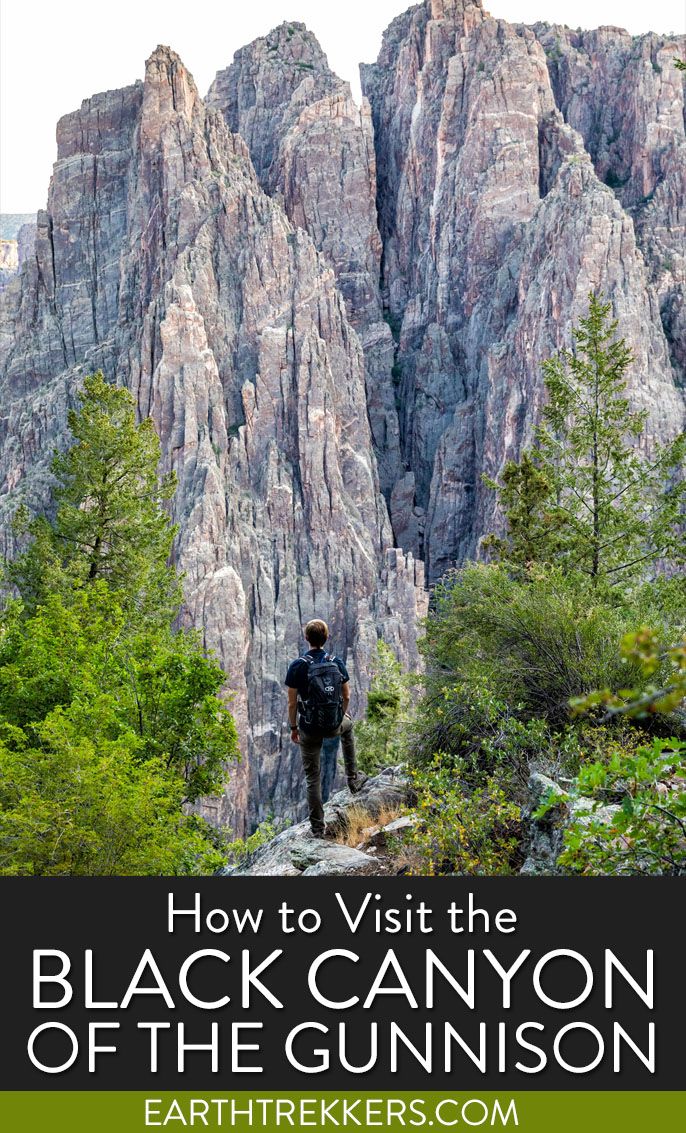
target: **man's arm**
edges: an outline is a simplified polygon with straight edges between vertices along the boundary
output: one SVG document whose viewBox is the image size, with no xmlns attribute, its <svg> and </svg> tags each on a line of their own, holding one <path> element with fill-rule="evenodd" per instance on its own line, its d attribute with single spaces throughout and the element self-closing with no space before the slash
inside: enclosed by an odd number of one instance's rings
<svg viewBox="0 0 686 1133">
<path fill-rule="evenodd" d="M 348 708 L 350 700 L 350 685 L 349 681 L 345 681 L 342 686 L 342 698 L 344 714 L 348 711 Z"/>
<path fill-rule="evenodd" d="M 299 737 L 297 725 L 297 689 L 288 687 L 288 709 L 289 721 L 291 728 L 291 738 L 295 743 L 299 743 Z"/>
</svg>

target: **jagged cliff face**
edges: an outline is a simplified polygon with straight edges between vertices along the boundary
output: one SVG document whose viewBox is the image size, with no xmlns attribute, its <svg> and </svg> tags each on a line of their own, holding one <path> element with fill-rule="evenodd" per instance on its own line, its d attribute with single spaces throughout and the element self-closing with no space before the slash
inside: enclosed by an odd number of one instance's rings
<svg viewBox="0 0 686 1133">
<path fill-rule="evenodd" d="M 393 381 L 394 348 L 390 328 L 384 320 L 380 289 L 381 245 L 376 212 L 376 164 L 370 109 L 366 102 L 358 109 L 348 85 L 332 72 L 319 43 L 302 23 L 286 23 L 237 52 L 232 65 L 217 74 L 206 101 L 222 111 L 230 128 L 245 139 L 259 179 L 266 191 L 280 199 L 291 222 L 308 233 L 334 270 L 350 321 L 359 335 L 364 349 L 368 411 L 382 489 L 388 495 L 401 473 L 398 418 Z"/>
<path fill-rule="evenodd" d="M 683 197 L 686 180 L 686 139 L 684 127 L 684 79 L 674 65 L 674 57 L 686 56 L 686 35 L 670 39 L 652 34 L 634 38 L 616 27 L 587 32 L 573 32 L 568 28 L 538 24 L 533 29 L 544 48 L 556 101 L 568 123 L 581 134 L 599 177 L 610 186 L 634 222 L 637 239 L 647 265 L 649 277 L 658 294 L 662 319 L 675 368 L 682 377 L 686 374 L 686 208 Z"/>
<path fill-rule="evenodd" d="M 568 82 L 551 80 L 550 57 L 544 49 L 548 30 L 515 27 L 486 16 L 478 0 L 428 0 L 399 17 L 387 30 L 377 64 L 362 68 L 363 88 L 372 105 L 376 140 L 385 299 L 399 329 L 397 367 L 402 374 L 402 454 L 415 480 L 417 504 L 426 511 L 424 540 L 410 543 L 425 557 L 431 579 L 475 550 L 494 507 L 481 473 L 496 474 L 506 459 L 518 453 L 542 407 L 541 360 L 569 339 L 571 325 L 581 314 L 590 288 L 601 288 L 612 300 L 621 330 L 636 352 L 631 391 L 636 403 L 649 409 L 651 437 L 669 437 L 683 425 L 683 399 L 675 385 L 680 348 L 672 346 L 672 361 L 661 313 L 671 338 L 677 331 L 682 308 L 670 281 L 658 281 L 652 257 L 646 265 L 627 206 L 651 183 L 668 199 L 659 217 L 684 219 L 676 200 L 680 144 L 664 142 L 671 128 L 683 139 L 683 83 L 671 75 L 662 94 L 654 95 L 656 72 L 644 56 L 656 51 L 663 62 L 679 49 L 674 41 L 637 45 L 619 33 L 614 67 L 619 73 L 626 45 L 643 60 L 618 88 L 611 69 L 594 77 L 597 93 L 588 98 L 576 71 Z M 604 158 L 590 144 L 603 101 L 615 101 L 615 123 L 624 112 L 633 122 L 622 143 L 629 181 L 639 177 L 640 187 L 619 197 L 598 178 Z M 654 235 L 638 227 L 642 248 L 678 243 L 683 255 L 683 226 L 664 236 L 659 218 Z M 600 33 L 610 57 L 615 50 L 612 31 Z M 646 137 L 654 139 L 649 156 L 642 151 Z"/>
<path fill-rule="evenodd" d="M 684 83 L 670 61 L 686 44 L 650 35 L 634 40 L 613 28 L 584 34 L 545 25 L 518 28 L 488 17 L 477 0 L 426 0 L 390 24 L 377 64 L 363 67 L 364 104 L 359 109 L 306 27 L 287 23 L 240 51 L 203 101 L 176 54 L 160 47 L 148 61 L 144 83 L 93 97 L 58 124 L 58 154 L 47 209 L 26 239 L 26 262 L 3 294 L 0 312 L 0 540 L 10 550 L 9 517 L 20 500 L 45 500 L 51 448 L 66 441 L 66 413 L 85 374 L 98 368 L 133 390 L 141 415 L 151 414 L 161 437 L 165 465 L 178 473 L 176 555 L 186 575 L 187 617 L 201 627 L 228 672 L 245 758 L 215 816 L 241 829 L 270 811 L 289 814 L 302 793 L 298 753 L 288 744 L 282 676 L 307 617 L 329 616 L 337 650 L 348 657 L 357 698 L 364 697 L 371 653 L 380 633 L 409 665 L 416 664 L 416 619 L 425 610 L 422 557 L 433 579 L 477 549 L 480 536 L 497 519 L 481 474 L 495 475 L 530 437 L 544 398 L 540 362 L 569 340 L 591 288 L 605 291 L 635 355 L 630 395 L 649 415 L 648 446 L 674 435 L 684 424 Z"/>
<path fill-rule="evenodd" d="M 32 255 L 35 242 L 36 225 L 33 221 L 20 224 L 16 230 L 7 225 L 12 232 L 12 236 L 0 238 L 0 291 L 4 290 L 19 272 L 24 263 Z"/>
<path fill-rule="evenodd" d="M 8 240 L 4 239 L 0 239 L 0 290 L 4 289 L 17 273 L 19 268 L 18 249 L 17 241 L 13 239 Z"/>
<path fill-rule="evenodd" d="M 366 409 L 362 345 L 349 321 L 333 272 L 304 232 L 292 228 L 281 206 L 261 191 L 242 140 L 230 133 L 219 112 L 206 108 L 176 54 L 160 47 L 147 62 L 145 83 L 88 100 L 58 126 L 58 154 L 46 212 L 39 214 L 35 258 L 6 295 L 1 453 L 5 539 L 8 514 L 22 495 L 35 498 L 45 491 L 46 465 L 53 443 L 65 442 L 65 413 L 85 373 L 98 368 L 133 390 L 141 415 L 152 415 L 161 439 L 165 464 L 179 475 L 173 515 L 181 529 L 176 554 L 186 578 L 187 617 L 200 626 L 227 670 L 246 758 L 217 817 L 238 827 L 272 809 L 287 813 L 299 792 L 299 770 L 288 740 L 282 683 L 286 661 L 299 649 L 302 622 L 317 612 L 329 617 L 336 647 L 350 662 L 358 695 L 363 691 L 378 632 L 389 638 L 410 664 L 416 659 L 415 624 L 422 580 L 412 560 L 393 548 L 388 514 L 379 486 Z"/>
</svg>

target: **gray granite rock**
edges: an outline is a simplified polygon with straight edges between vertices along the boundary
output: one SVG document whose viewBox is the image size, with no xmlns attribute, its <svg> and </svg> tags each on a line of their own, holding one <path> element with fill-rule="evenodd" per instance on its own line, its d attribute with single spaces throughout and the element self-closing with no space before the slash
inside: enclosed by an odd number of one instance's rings
<svg viewBox="0 0 686 1133">
<path fill-rule="evenodd" d="M 244 137 L 263 188 L 282 202 L 291 223 L 307 232 L 333 268 L 351 322 L 360 336 L 364 352 L 368 412 L 382 490 L 388 495 L 401 472 L 398 417 L 393 384 L 394 346 L 389 326 L 384 322 L 380 291 L 381 245 L 376 212 L 376 164 L 369 104 L 355 105 L 349 85 L 333 73 L 316 38 L 303 24 L 287 22 L 236 52 L 232 65 L 218 73 L 207 95 L 208 104 L 220 108 L 232 130 Z"/>
<path fill-rule="evenodd" d="M 657 294 L 662 320 L 675 369 L 683 381 L 686 377 L 686 220 L 683 203 L 686 180 L 686 146 L 684 76 L 674 65 L 675 57 L 686 58 L 686 35 L 659 35 L 652 33 L 634 37 L 620 28 L 605 27 L 589 32 L 554 25 L 536 24 L 533 30 L 544 48 L 556 101 L 566 120 L 581 136 L 599 177 L 610 187 L 633 220 L 638 244 L 645 258 L 649 279 Z"/>
<path fill-rule="evenodd" d="M 521 813 L 526 832 L 526 859 L 520 872 L 524 875 L 534 876 L 555 873 L 557 869 L 557 860 L 563 848 L 563 835 L 570 818 L 570 812 L 565 791 L 553 780 L 539 772 L 535 772 L 530 775 L 528 786 L 528 803 Z M 540 819 L 533 816 L 546 798 L 553 798 L 557 800 L 554 806 Z"/>
<path fill-rule="evenodd" d="M 18 242 L 14 239 L 0 239 L 0 291 L 4 290 L 10 282 L 17 274 L 19 267 Z"/>
<path fill-rule="evenodd" d="M 144 83 L 94 96 L 57 125 L 58 152 L 46 210 L 38 215 L 35 251 L 4 295 L 0 326 L 0 537 L 4 553 L 13 549 L 9 518 L 21 499 L 34 506 L 46 499 L 51 449 L 67 442 L 66 415 L 85 374 L 98 368 L 132 391 L 142 416 L 151 415 L 161 439 L 164 468 L 179 476 L 173 512 L 180 529 L 174 555 L 185 575 L 186 619 L 198 626 L 226 669 L 244 760 L 232 771 L 223 805 L 207 807 L 214 820 L 241 831 L 272 812 L 298 817 L 301 776 L 299 750 L 290 744 L 283 680 L 288 660 L 299 653 L 303 621 L 319 613 L 331 623 L 333 645 L 352 671 L 353 709 L 362 708 L 377 638 L 383 634 L 409 666 L 417 663 L 416 622 L 425 607 L 421 564 L 394 547 L 388 513 L 380 488 L 367 411 L 364 354 L 331 269 L 306 233 L 291 224 L 280 203 L 262 192 L 243 141 L 230 132 L 220 112 L 205 106 L 178 55 L 160 46 L 147 62 Z"/>
<path fill-rule="evenodd" d="M 629 378 L 632 403 L 648 410 L 648 444 L 673 437 L 684 425 L 684 402 L 677 364 L 683 350 L 682 301 L 675 289 L 683 252 L 683 78 L 665 63 L 676 42 L 654 37 L 634 40 L 612 28 L 584 37 L 567 31 L 559 37 L 563 58 L 555 73 L 550 41 L 561 30 L 514 26 L 486 15 L 479 0 L 426 0 L 395 19 L 386 32 L 377 63 L 362 67 L 363 89 L 372 106 L 377 156 L 378 204 L 383 250 L 384 300 L 398 329 L 402 456 L 415 478 L 416 503 L 427 513 L 424 531 L 407 529 L 407 546 L 425 559 L 430 581 L 478 550 L 479 538 L 495 520 L 493 495 L 482 483 L 483 472 L 493 477 L 529 441 L 543 401 L 542 360 L 570 341 L 572 326 L 584 312 L 590 289 L 603 289 L 636 358 Z M 600 180 L 608 161 L 594 140 L 606 106 L 621 137 L 612 144 L 627 185 L 617 194 Z M 651 240 L 661 249 L 678 245 L 661 277 L 655 272 Z"/>
<path fill-rule="evenodd" d="M 374 847 L 367 847 L 371 853 L 333 841 L 334 834 L 345 830 L 347 811 L 363 808 L 373 817 L 390 807 L 404 805 L 411 801 L 412 793 L 402 768 L 389 768 L 368 779 L 361 791 L 353 796 L 348 789 L 336 793 L 325 807 L 325 820 L 331 836 L 325 839 L 315 839 L 310 832 L 309 823 L 302 822 L 286 828 L 274 838 L 257 849 L 246 863 L 239 867 L 228 867 L 225 876 L 313 876 L 347 874 L 364 875 L 378 875 L 393 872 L 393 864 L 381 856 L 376 857 Z"/>
<path fill-rule="evenodd" d="M 582 797 L 571 799 L 560 784 L 540 772 L 532 772 L 528 786 L 529 799 L 522 813 L 526 831 L 526 858 L 520 874 L 532 876 L 553 874 L 559 872 L 558 859 L 564 847 L 564 831 L 572 823 L 586 825 L 590 820 L 610 825 L 621 808 L 615 804 L 602 805 L 592 798 Z M 555 803 L 542 818 L 534 817 L 543 800 L 551 797 Z"/>
<path fill-rule="evenodd" d="M 683 39 L 512 25 L 486 15 L 479 0 L 424 0 L 391 22 L 376 63 L 361 68 L 366 101 L 358 108 L 306 27 L 288 23 L 246 47 L 216 79 L 205 104 L 176 54 L 159 47 L 147 63 L 144 83 L 92 96 L 57 125 L 58 152 L 46 208 L 17 242 L 17 263 L 0 301 L 0 554 L 14 549 L 10 518 L 20 501 L 39 506 L 49 497 L 49 455 L 66 441 L 66 416 L 85 374 L 98 368 L 133 391 L 141 415 L 151 414 L 162 440 L 164 467 L 178 472 L 176 560 L 186 573 L 186 620 L 200 626 L 227 671 L 244 756 L 212 818 L 242 833 L 272 812 L 298 819 L 303 813 L 300 754 L 289 742 L 282 682 L 286 662 L 299 648 L 301 623 L 314 613 L 326 616 L 353 676 L 353 710 L 363 711 L 372 657 L 381 635 L 409 668 L 419 665 L 416 626 L 427 607 L 423 560 L 431 581 L 478 550 L 482 533 L 501 522 L 481 474 L 495 476 L 532 436 L 544 398 L 540 362 L 569 341 L 592 288 L 605 291 L 634 354 L 629 391 L 633 405 L 648 410 L 647 451 L 684 427 L 684 82 L 670 58 L 686 52 Z"/>
</svg>

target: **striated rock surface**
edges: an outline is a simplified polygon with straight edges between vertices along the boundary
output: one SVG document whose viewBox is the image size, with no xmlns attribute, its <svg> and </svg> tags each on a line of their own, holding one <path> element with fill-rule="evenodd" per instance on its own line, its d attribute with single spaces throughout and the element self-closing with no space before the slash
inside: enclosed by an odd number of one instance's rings
<svg viewBox="0 0 686 1133">
<path fill-rule="evenodd" d="M 481 474 L 496 475 L 507 458 L 516 457 L 540 411 L 543 394 L 540 362 L 570 339 L 571 326 L 583 312 L 590 289 L 602 289 L 612 300 L 621 331 L 636 353 L 630 387 L 634 403 L 650 410 L 649 439 L 669 438 L 683 426 L 684 408 L 661 316 L 673 300 L 657 293 L 654 273 L 637 244 L 633 220 L 613 191 L 598 178 L 583 135 L 566 122 L 558 102 L 541 33 L 488 17 L 478 0 L 427 0 L 396 19 L 387 30 L 377 64 L 362 67 L 363 89 L 372 106 L 377 154 L 379 220 L 384 245 L 383 272 L 384 299 L 399 330 L 398 366 L 402 396 L 401 433 L 403 457 L 414 478 L 417 524 L 407 526 L 408 545 L 426 559 L 430 579 L 477 550 L 479 538 L 492 520 L 493 496 L 483 487 Z M 672 185 L 675 157 L 660 149 Z M 634 138 L 635 165 L 640 162 L 640 132 Z M 634 115 L 642 121 L 640 86 Z"/>
<path fill-rule="evenodd" d="M 686 382 L 686 210 L 684 188 L 686 184 L 686 147 L 684 77 L 674 66 L 674 57 L 686 57 L 686 35 L 670 37 L 648 34 L 634 38 L 620 28 L 605 27 L 588 32 L 538 23 L 532 28 L 545 50 L 555 99 L 567 122 L 581 134 L 599 178 L 609 185 L 634 221 L 638 242 L 646 260 L 650 280 L 658 294 L 662 319 L 675 368 L 682 380 Z"/>
<path fill-rule="evenodd" d="M 33 220 L 22 225 L 19 230 L 17 236 L 18 270 L 27 260 L 34 255 L 37 230 L 36 222 Z"/>
<path fill-rule="evenodd" d="M 33 253 L 35 241 L 36 227 L 35 220 L 28 214 L 0 214 L 0 291 L 4 290 L 15 277 L 23 264 Z"/>
<path fill-rule="evenodd" d="M 18 244 L 16 240 L 10 239 L 0 239 L 0 291 L 4 289 L 17 273 L 19 268 Z"/>
<path fill-rule="evenodd" d="M 245 140 L 259 179 L 266 191 L 281 200 L 292 223 L 307 232 L 332 266 L 351 322 L 360 336 L 364 348 L 368 410 L 382 488 L 388 496 L 400 472 L 399 430 L 393 381 L 394 346 L 390 328 L 384 320 L 380 294 L 381 246 L 376 213 L 376 163 L 369 104 L 357 108 L 348 85 L 332 72 L 316 37 L 301 23 L 285 23 L 237 52 L 231 65 L 218 74 L 207 95 L 208 104 L 220 108 L 230 128 Z"/>
<path fill-rule="evenodd" d="M 329 618 L 336 650 L 348 660 L 358 704 L 365 692 L 369 660 L 381 633 L 407 663 L 416 663 L 415 622 L 424 602 L 420 564 L 393 547 L 389 518 L 379 485 L 366 408 L 363 352 L 330 267 L 306 233 L 292 226 L 279 203 L 261 191 L 243 141 L 229 131 L 220 113 L 204 105 L 187 70 L 169 48 L 157 48 L 147 63 L 144 83 L 94 96 L 58 124 L 58 152 L 46 211 L 39 213 L 34 252 L 6 293 L 0 328 L 3 415 L 0 421 L 0 515 L 4 551 L 10 549 L 8 517 L 22 498 L 33 504 L 45 496 L 51 448 L 66 441 L 66 412 L 84 375 L 97 368 L 132 390 L 142 415 L 151 414 L 161 439 L 164 465 L 179 475 L 173 514 L 181 529 L 175 554 L 186 575 L 187 617 L 202 628 L 229 676 L 245 758 L 214 817 L 240 830 L 271 811 L 288 815 L 300 793 L 299 753 L 289 743 L 283 682 L 286 661 L 299 650 L 302 623 L 316 612 Z"/>
<path fill-rule="evenodd" d="M 58 153 L 47 206 L 30 228 L 6 230 L 17 241 L 0 309 L 0 552 L 12 550 L 9 519 L 19 502 L 46 499 L 51 448 L 65 443 L 66 413 L 85 374 L 97 368 L 130 388 L 161 434 L 165 465 L 177 470 L 178 561 L 187 574 L 188 618 L 199 624 L 228 672 L 245 758 L 214 818 L 241 831 L 271 812 L 298 817 L 303 792 L 298 752 L 287 742 L 282 679 L 306 618 L 320 612 L 332 623 L 334 647 L 349 661 L 359 707 L 379 634 L 409 666 L 417 663 L 416 620 L 425 609 L 422 562 L 432 580 L 478 550 L 481 534 L 499 520 L 481 474 L 495 475 L 529 441 L 544 398 L 540 362 L 569 341 L 592 288 L 605 291 L 634 354 L 630 391 L 634 405 L 648 409 L 647 449 L 683 428 L 686 351 L 683 79 L 670 60 L 686 53 L 684 40 L 605 29 L 583 33 L 544 24 L 529 28 L 490 18 L 478 0 L 424 0 L 391 22 L 376 63 L 361 68 L 365 99 L 359 108 L 304 25 L 289 23 L 240 50 L 203 101 L 177 55 L 161 47 L 149 59 L 144 82 L 91 97 L 58 125 Z"/>
</svg>

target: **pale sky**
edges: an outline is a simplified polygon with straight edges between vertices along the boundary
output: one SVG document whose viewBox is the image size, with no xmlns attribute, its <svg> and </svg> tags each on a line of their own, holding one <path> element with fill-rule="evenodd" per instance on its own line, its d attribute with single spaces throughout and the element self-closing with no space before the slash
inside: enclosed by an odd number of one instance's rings
<svg viewBox="0 0 686 1133">
<path fill-rule="evenodd" d="M 391 19 L 411 5 L 407 0 L 232 0 L 119 0 L 107 5 L 84 0 L 0 0 L 0 212 L 30 213 L 45 205 L 49 178 L 56 151 L 55 124 L 60 116 L 79 107 L 81 100 L 99 91 L 125 86 L 143 76 L 144 61 L 158 43 L 175 49 L 194 76 L 203 95 L 218 70 L 227 66 L 238 48 L 287 19 L 305 22 L 318 37 L 334 70 L 353 84 L 354 92 L 359 93 L 358 63 L 376 59 L 383 31 Z M 663 33 L 686 32 L 686 0 L 484 0 L 484 7 L 494 16 L 525 23 L 544 20 L 588 28 L 606 24 L 624 27 L 636 34 L 651 30 Z"/>
</svg>

